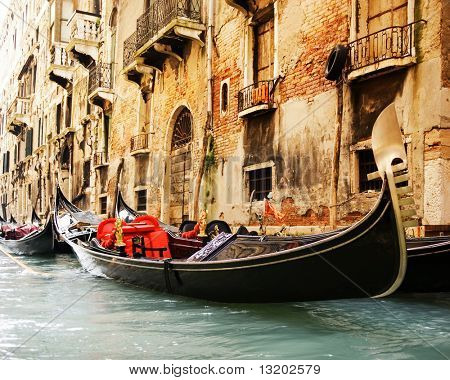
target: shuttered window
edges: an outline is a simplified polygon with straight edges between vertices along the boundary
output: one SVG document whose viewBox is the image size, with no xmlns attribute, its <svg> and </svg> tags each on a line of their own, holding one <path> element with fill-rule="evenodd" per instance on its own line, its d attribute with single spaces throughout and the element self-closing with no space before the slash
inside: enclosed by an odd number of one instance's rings
<svg viewBox="0 0 450 380">
<path fill-rule="evenodd" d="M 29 129 L 26 133 L 26 143 L 25 156 L 27 157 L 31 155 L 33 151 L 33 129 Z"/>
<path fill-rule="evenodd" d="M 368 17 L 367 21 L 369 34 L 379 31 L 387 27 L 396 26 L 402 26 L 407 24 L 407 12 L 408 0 L 368 0 Z"/>
<path fill-rule="evenodd" d="M 3 168 L 2 173 L 4 174 L 9 172 L 10 160 L 10 152 L 8 151 L 3 154 Z"/>
<path fill-rule="evenodd" d="M 254 62 L 255 82 L 273 79 L 274 73 L 274 22 L 273 13 L 270 13 L 262 18 L 254 29 L 255 33 Z"/>
</svg>

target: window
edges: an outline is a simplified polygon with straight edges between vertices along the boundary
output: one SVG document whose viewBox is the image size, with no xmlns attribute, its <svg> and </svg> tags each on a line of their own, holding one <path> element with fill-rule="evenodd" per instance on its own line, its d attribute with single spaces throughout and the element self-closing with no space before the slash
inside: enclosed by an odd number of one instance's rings
<svg viewBox="0 0 450 380">
<path fill-rule="evenodd" d="M 248 179 L 249 199 L 252 198 L 253 200 L 260 201 L 264 200 L 267 195 L 272 191 L 272 167 L 271 167 L 260 168 L 262 169 L 249 170 L 247 173 Z M 253 192 L 253 198 L 251 197 Z"/>
<path fill-rule="evenodd" d="M 33 129 L 28 129 L 26 133 L 26 139 L 25 156 L 27 157 L 31 155 L 33 151 Z"/>
<path fill-rule="evenodd" d="M 107 213 L 107 196 L 101 196 L 103 197 L 99 197 L 100 213 L 101 214 L 103 215 Z"/>
<path fill-rule="evenodd" d="M 39 148 L 42 144 L 43 146 L 43 129 L 42 120 L 40 117 L 38 120 L 38 135 L 37 145 Z"/>
<path fill-rule="evenodd" d="M 58 135 L 60 133 L 61 129 L 62 110 L 61 104 L 59 104 L 57 105 L 56 114 L 56 134 Z"/>
<path fill-rule="evenodd" d="M 65 126 L 66 128 L 70 128 L 71 124 L 72 108 L 72 96 L 70 95 L 69 94 L 66 98 L 66 105 L 65 122 Z"/>
<path fill-rule="evenodd" d="M 358 157 L 359 179 L 359 191 L 364 192 L 369 190 L 380 191 L 382 187 L 382 180 L 378 179 L 369 181 L 367 178 L 368 174 L 378 171 L 375 161 L 372 149 L 367 149 L 358 151 Z"/>
<path fill-rule="evenodd" d="M 146 211 L 147 209 L 147 190 L 140 190 L 136 192 L 136 197 L 137 211 Z"/>
<path fill-rule="evenodd" d="M 106 162 L 108 162 L 109 156 L 109 147 L 110 127 L 110 120 L 108 116 L 104 114 L 103 122 L 104 120 L 103 127 L 103 140 L 105 157 Z"/>
<path fill-rule="evenodd" d="M 221 112 L 222 114 L 226 114 L 228 110 L 229 94 L 229 80 L 225 80 L 227 81 L 223 81 L 221 87 L 221 101 L 220 99 L 221 107 Z"/>
<path fill-rule="evenodd" d="M 84 162 L 83 167 L 83 187 L 85 188 L 89 187 L 90 183 L 90 178 L 91 162 L 92 161 L 88 160 Z"/>
<path fill-rule="evenodd" d="M 10 152 L 8 151 L 3 154 L 3 171 L 2 173 L 4 174 L 9 172 L 10 158 Z"/>
<path fill-rule="evenodd" d="M 262 10 L 255 18 L 257 23 L 254 29 L 254 56 L 253 60 L 254 72 L 254 82 L 256 83 L 260 81 L 273 79 L 274 73 L 274 15 L 272 6 L 268 6 L 267 8 Z"/>
</svg>

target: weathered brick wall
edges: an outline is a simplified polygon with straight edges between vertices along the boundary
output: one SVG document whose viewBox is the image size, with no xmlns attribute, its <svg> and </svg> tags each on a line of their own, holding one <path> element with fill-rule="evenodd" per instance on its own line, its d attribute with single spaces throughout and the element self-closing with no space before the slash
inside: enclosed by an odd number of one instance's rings
<svg viewBox="0 0 450 380">
<path fill-rule="evenodd" d="M 279 1 L 280 25 L 279 58 L 281 72 L 286 76 L 280 85 L 280 101 L 283 103 L 297 97 L 310 98 L 334 88 L 334 83 L 326 80 L 324 76 L 325 64 L 331 49 L 338 44 L 347 44 L 349 36 L 349 21 L 350 1 L 328 0 L 320 1 L 308 0 L 296 2 L 295 1 Z"/>
<path fill-rule="evenodd" d="M 237 148 L 239 138 L 243 125 L 243 121 L 238 118 L 238 104 L 237 95 L 239 90 L 243 87 L 244 39 L 245 18 L 241 12 L 229 6 L 224 2 L 220 2 L 216 10 L 215 41 L 214 50 L 214 66 L 213 70 L 214 74 L 213 100 L 214 118 L 214 148 L 216 156 L 225 158 L 234 154 Z M 220 108 L 221 86 L 221 82 L 226 79 L 230 79 L 228 112 L 222 116 Z"/>
</svg>

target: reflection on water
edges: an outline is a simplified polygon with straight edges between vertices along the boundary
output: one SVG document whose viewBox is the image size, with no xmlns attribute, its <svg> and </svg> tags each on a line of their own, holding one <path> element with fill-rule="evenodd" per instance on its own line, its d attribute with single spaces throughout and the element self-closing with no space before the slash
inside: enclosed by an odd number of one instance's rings
<svg viewBox="0 0 450 380">
<path fill-rule="evenodd" d="M 22 258 L 26 263 L 35 269 L 49 273 L 49 277 L 32 275 L 15 265 L 6 256 L 0 255 L 0 354 L 15 358 L 40 359 L 328 359 L 441 359 L 450 356 L 450 294 L 404 295 L 381 300 L 352 300 L 262 305 L 220 304 L 166 295 L 91 276 L 83 271 L 74 257 L 67 255 L 60 255 L 53 258 Z"/>
</svg>

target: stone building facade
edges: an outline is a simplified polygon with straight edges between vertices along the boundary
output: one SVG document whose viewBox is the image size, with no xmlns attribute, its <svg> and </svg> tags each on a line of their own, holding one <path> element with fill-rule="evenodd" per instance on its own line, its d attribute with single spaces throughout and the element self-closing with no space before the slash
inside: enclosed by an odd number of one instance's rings
<svg viewBox="0 0 450 380">
<path fill-rule="evenodd" d="M 234 225 L 258 225 L 258 215 L 263 215 L 265 225 L 289 225 L 292 233 L 351 223 L 367 213 L 376 198 L 380 183 L 366 181 L 366 173 L 375 171 L 370 139 L 373 122 L 384 107 L 395 101 L 407 148 L 413 191 L 421 224 L 443 230 L 450 222 L 450 166 L 449 83 L 449 10 L 444 0 L 322 0 L 82 0 L 16 1 L 0 33 L 3 74 L 0 104 L 2 173 L 0 179 L 4 212 L 25 220 L 34 206 L 42 215 L 51 207 L 54 188 L 58 182 L 79 207 L 107 216 L 113 214 L 118 187 L 131 207 L 157 216 L 166 222 L 177 224 L 186 219 L 194 219 L 200 209 L 208 208 L 209 218 L 222 218 Z M 324 78 L 324 68 L 331 50 L 341 44 L 349 56 L 340 78 L 332 82 Z M 276 213 L 265 214 L 265 197 L 270 193 Z"/>
</svg>

